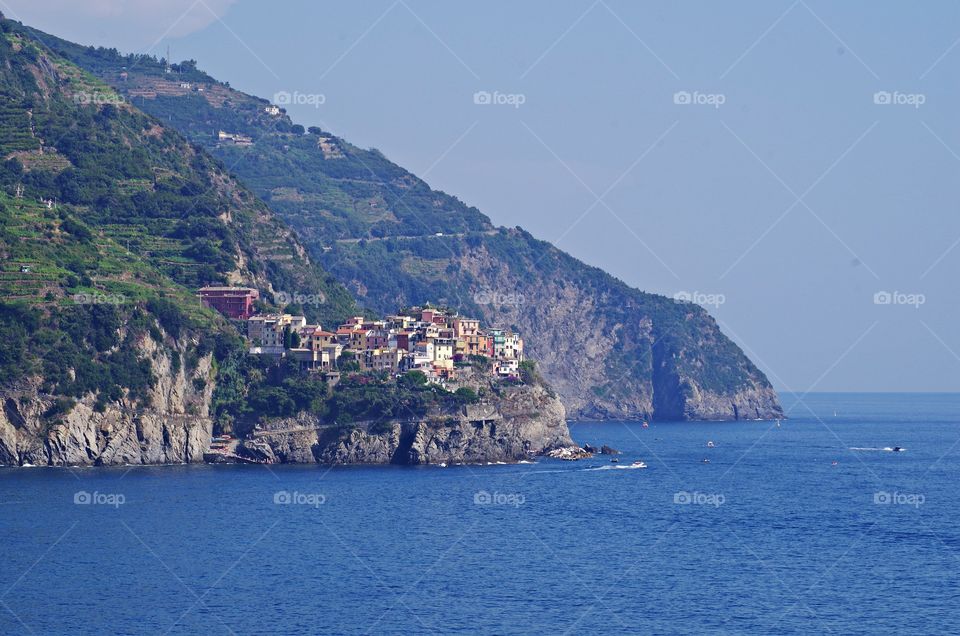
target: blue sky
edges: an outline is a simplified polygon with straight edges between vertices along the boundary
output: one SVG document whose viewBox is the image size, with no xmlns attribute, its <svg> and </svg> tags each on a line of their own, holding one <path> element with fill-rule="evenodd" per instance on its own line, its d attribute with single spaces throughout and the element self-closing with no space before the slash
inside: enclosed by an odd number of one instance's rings
<svg viewBox="0 0 960 636">
<path fill-rule="evenodd" d="M 196 58 L 203 69 L 243 90 L 269 98 L 279 91 L 323 98 L 287 108 L 300 124 L 319 125 L 363 147 L 375 147 L 432 184 L 484 210 L 497 224 L 518 225 L 637 287 L 657 293 L 695 295 L 781 390 L 960 390 L 960 306 L 955 281 L 960 265 L 960 216 L 957 212 L 960 162 L 960 97 L 955 79 L 960 68 L 960 5 L 953 3 L 782 1 L 745 2 L 497 1 L 471 5 L 438 1 L 300 2 L 158 0 L 128 1 L 4 0 L 4 13 L 72 40 L 162 54 L 169 44 L 175 59 Z M 475 104 L 476 92 L 489 92 L 496 103 Z"/>
</svg>

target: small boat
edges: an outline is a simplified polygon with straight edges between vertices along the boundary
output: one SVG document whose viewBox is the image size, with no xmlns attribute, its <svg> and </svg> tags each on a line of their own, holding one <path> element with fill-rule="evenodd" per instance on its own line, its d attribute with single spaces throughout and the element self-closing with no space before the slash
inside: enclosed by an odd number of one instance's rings
<svg viewBox="0 0 960 636">
<path fill-rule="evenodd" d="M 710 448 L 714 448 L 715 446 L 714 442 L 712 441 L 708 441 L 707 443 L 707 447 Z"/>
<path fill-rule="evenodd" d="M 894 452 L 902 452 L 906 449 L 904 449 L 898 446 L 896 446 L 891 449 L 893 453 Z"/>
<path fill-rule="evenodd" d="M 644 421 L 642 423 L 642 428 L 648 428 L 649 426 L 648 422 Z"/>
<path fill-rule="evenodd" d="M 613 458 L 609 461 L 611 461 L 611 463 L 619 463 L 619 460 L 617 458 Z"/>
<path fill-rule="evenodd" d="M 704 458 L 701 463 L 708 464 L 710 463 L 710 460 L 708 458 Z"/>
<path fill-rule="evenodd" d="M 634 461 L 631 465 L 632 467 L 639 468 L 646 468 L 647 466 L 645 462 L 641 461 L 637 460 L 639 461 Z"/>
</svg>

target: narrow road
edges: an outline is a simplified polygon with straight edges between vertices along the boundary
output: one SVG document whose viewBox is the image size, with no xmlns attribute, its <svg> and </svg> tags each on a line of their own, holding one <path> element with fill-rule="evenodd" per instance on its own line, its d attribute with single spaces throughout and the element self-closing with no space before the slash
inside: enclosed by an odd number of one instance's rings
<svg viewBox="0 0 960 636">
<path fill-rule="evenodd" d="M 380 237 L 347 238 L 343 239 L 337 239 L 336 243 L 357 243 L 361 241 L 365 241 L 369 242 L 376 241 L 381 241 L 389 239 L 409 239 L 432 238 L 440 238 L 455 237 L 460 238 L 468 236 L 472 234 L 480 234 L 489 236 L 497 234 L 500 230 L 494 229 L 480 232 L 447 233 L 407 236 L 400 235 Z"/>
</svg>

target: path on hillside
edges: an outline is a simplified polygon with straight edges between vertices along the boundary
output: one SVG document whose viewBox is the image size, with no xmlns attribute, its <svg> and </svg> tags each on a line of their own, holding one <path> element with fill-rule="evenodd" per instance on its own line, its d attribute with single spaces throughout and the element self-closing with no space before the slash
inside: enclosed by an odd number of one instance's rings
<svg viewBox="0 0 960 636">
<path fill-rule="evenodd" d="M 453 237 L 460 238 L 480 234 L 490 236 L 498 233 L 499 229 L 493 229 L 480 232 L 444 233 L 408 236 L 400 235 L 377 237 L 347 238 L 343 239 L 337 239 L 336 243 L 358 243 L 361 241 L 381 241 L 391 239 L 402 239 L 443 238 Z"/>
</svg>

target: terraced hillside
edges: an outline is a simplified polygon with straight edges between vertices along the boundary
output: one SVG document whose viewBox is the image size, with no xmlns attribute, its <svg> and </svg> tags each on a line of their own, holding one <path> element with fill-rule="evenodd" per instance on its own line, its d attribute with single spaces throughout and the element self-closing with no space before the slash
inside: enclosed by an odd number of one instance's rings
<svg viewBox="0 0 960 636">
<path fill-rule="evenodd" d="M 223 404 L 245 409 L 246 390 L 256 384 L 230 366 L 243 354 L 233 325 L 219 314 L 202 307 L 195 295 L 198 285 L 235 282 L 260 288 L 268 308 L 273 291 L 294 291 L 327 301 L 303 308 L 312 318 L 330 324 L 358 311 L 350 294 L 312 259 L 288 227 L 201 148 L 130 104 L 118 91 L 52 51 L 15 24 L 3 19 L 0 23 L 0 243 L 0 429 L 0 463 L 42 460 L 52 463 L 101 461 L 118 434 L 125 437 L 124 455 L 108 461 L 183 461 L 198 458 Z M 148 412 L 160 438 L 140 439 L 139 424 Z M 75 427 L 92 427 L 98 430 L 81 432 Z"/>
</svg>

